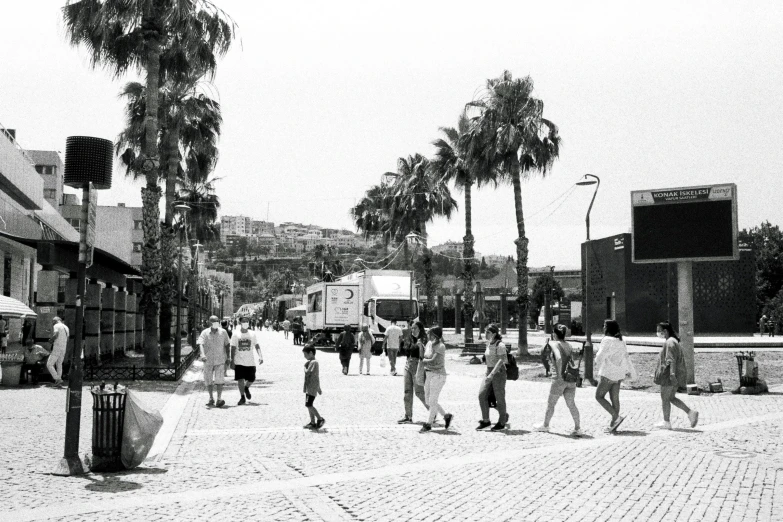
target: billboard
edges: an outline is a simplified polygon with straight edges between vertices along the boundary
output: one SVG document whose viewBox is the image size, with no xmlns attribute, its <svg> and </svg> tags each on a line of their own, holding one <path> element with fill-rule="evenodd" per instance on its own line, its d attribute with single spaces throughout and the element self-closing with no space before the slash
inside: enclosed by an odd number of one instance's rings
<svg viewBox="0 0 783 522">
<path fill-rule="evenodd" d="M 687 261 L 739 260 L 737 214 L 737 192 L 735 183 L 717 185 L 637 191 L 631 192 L 632 212 L 632 262 L 637 263 L 653 263 Z"/>
<path fill-rule="evenodd" d="M 352 285 L 343 284 L 329 284 L 325 285 L 325 326 L 342 326 L 347 324 L 354 325 L 359 325 L 360 303 L 360 293 L 358 284 Z"/>
</svg>

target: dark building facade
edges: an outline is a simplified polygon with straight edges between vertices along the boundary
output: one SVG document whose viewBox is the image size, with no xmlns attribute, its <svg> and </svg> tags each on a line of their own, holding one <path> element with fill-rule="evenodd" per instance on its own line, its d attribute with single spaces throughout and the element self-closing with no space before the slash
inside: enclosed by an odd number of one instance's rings
<svg viewBox="0 0 783 522">
<path fill-rule="evenodd" d="M 586 278 L 590 278 L 589 292 L 583 291 L 588 309 L 590 326 L 593 333 L 601 333 L 604 319 L 609 318 L 617 319 L 624 333 L 654 335 L 656 322 L 668 320 L 678 329 L 677 269 L 675 263 L 635 264 L 631 259 L 631 234 L 626 233 L 581 244 L 582 282 L 584 290 Z M 755 263 L 752 251 L 741 248 L 739 261 L 693 262 L 694 326 L 696 335 L 750 335 L 755 329 Z"/>
</svg>

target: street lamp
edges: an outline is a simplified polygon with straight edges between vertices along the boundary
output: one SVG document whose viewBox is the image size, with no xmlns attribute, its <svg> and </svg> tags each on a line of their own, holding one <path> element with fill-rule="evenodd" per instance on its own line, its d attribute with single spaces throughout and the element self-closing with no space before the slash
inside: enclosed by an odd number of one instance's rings
<svg viewBox="0 0 783 522">
<path fill-rule="evenodd" d="M 183 239 L 187 224 L 187 215 L 191 209 L 188 205 L 180 201 L 175 203 L 173 207 L 174 211 L 178 213 L 181 217 L 181 222 L 179 242 L 178 259 L 177 300 L 176 311 L 177 309 L 176 330 L 174 360 L 175 371 L 179 367 L 181 360 L 181 319 L 182 297 L 183 286 L 182 281 L 182 259 Z"/>
<path fill-rule="evenodd" d="M 584 186 L 595 185 L 594 191 L 586 216 L 586 241 L 584 274 L 585 280 L 585 290 L 583 312 L 583 322 L 586 338 L 584 347 L 585 371 L 585 379 L 595 385 L 596 381 L 593 376 L 593 349 L 591 331 L 589 320 L 590 270 L 589 272 L 590 252 L 587 247 L 590 247 L 590 214 L 600 183 L 600 178 L 592 174 L 585 174 L 575 185 Z"/>
<path fill-rule="evenodd" d="M 421 236 L 415 232 L 411 232 L 406 235 L 405 239 L 409 249 L 410 257 L 409 261 L 410 271 L 410 309 L 411 319 L 415 319 L 414 312 L 414 306 L 413 302 L 414 298 L 414 281 L 413 258 L 418 249 L 421 244 Z M 389 172 L 385 176 L 390 174 Z"/>
</svg>

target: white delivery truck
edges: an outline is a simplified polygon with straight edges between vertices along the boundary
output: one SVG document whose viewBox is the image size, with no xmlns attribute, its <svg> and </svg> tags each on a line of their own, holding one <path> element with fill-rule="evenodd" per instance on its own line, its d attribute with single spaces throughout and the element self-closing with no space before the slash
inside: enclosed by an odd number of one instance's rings
<svg viewBox="0 0 783 522">
<path fill-rule="evenodd" d="M 417 296 L 413 290 L 412 272 L 401 270 L 365 270 L 342 276 L 338 281 L 345 282 L 354 282 L 359 284 L 361 289 L 362 310 L 361 325 L 367 325 L 376 340 L 376 346 L 383 341 L 384 335 L 392 320 L 396 320 L 401 326 L 409 320 L 418 320 L 419 313 Z"/>
<path fill-rule="evenodd" d="M 307 307 L 306 324 L 311 339 L 319 334 L 324 334 L 333 341 L 348 323 L 356 333 L 362 325 L 367 325 L 376 340 L 376 348 L 383 340 L 385 332 L 392 319 L 402 323 L 410 319 L 417 320 L 419 313 L 416 295 L 411 300 L 412 284 L 411 272 L 396 270 L 366 270 L 345 275 L 332 282 L 317 283 L 307 288 Z"/>
<path fill-rule="evenodd" d="M 345 325 L 349 324 L 353 329 L 357 329 L 360 323 L 361 307 L 361 286 L 354 282 L 341 282 L 319 282 L 307 288 L 307 298 L 305 324 L 310 340 L 323 333 L 322 338 L 327 340 L 343 331 Z"/>
</svg>

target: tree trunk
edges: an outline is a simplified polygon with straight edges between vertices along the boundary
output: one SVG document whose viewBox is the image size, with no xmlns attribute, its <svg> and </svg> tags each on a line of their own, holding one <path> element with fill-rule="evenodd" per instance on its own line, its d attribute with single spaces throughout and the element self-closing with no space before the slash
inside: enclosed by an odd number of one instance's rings
<svg viewBox="0 0 783 522">
<path fill-rule="evenodd" d="M 161 358 L 165 361 L 169 362 L 172 345 L 172 308 L 175 297 L 175 288 L 174 283 L 177 276 L 174 263 L 169 262 L 175 253 L 173 223 L 174 208 L 174 202 L 176 198 L 176 184 L 178 172 L 179 156 L 178 144 L 179 140 L 179 130 L 176 125 L 170 124 L 167 133 L 167 155 L 164 225 L 165 229 L 161 235 L 161 248 L 162 256 L 161 271 L 162 275 L 160 301 L 160 336 Z"/>
<path fill-rule="evenodd" d="M 472 179 L 465 184 L 464 190 L 465 196 L 465 227 L 466 233 L 463 239 L 464 276 L 464 301 L 462 306 L 462 310 L 455 310 L 455 313 L 464 313 L 464 325 L 465 331 L 464 338 L 466 343 L 473 342 L 473 326 L 472 319 L 474 311 L 474 296 L 473 292 L 474 280 L 473 268 L 474 246 L 474 239 L 472 233 Z"/>
<path fill-rule="evenodd" d="M 525 229 L 522 204 L 521 182 L 519 169 L 515 168 L 511 176 L 514 192 L 516 217 L 518 233 L 518 237 L 515 241 L 517 249 L 517 280 L 518 294 L 516 299 L 518 304 L 518 316 L 519 336 L 517 356 L 528 355 L 527 329 L 529 304 L 528 287 L 528 240 L 525 236 Z"/>
<path fill-rule="evenodd" d="M 422 223 L 420 233 L 421 234 L 423 243 L 422 248 L 425 285 L 425 290 L 427 298 L 427 303 L 426 326 L 430 326 L 432 323 L 432 312 L 434 308 L 434 291 L 432 261 L 432 253 L 427 246 L 427 238 L 426 223 Z"/>
<path fill-rule="evenodd" d="M 160 268 L 159 245 L 160 228 L 159 203 L 161 191 L 158 185 L 159 169 L 150 167 L 145 171 L 146 187 L 142 189 L 142 207 L 144 240 L 142 252 L 142 277 L 143 281 L 142 302 L 144 313 L 144 344 L 145 364 L 156 365 L 160 363 L 160 357 L 158 341 L 158 311 L 159 289 L 161 277 Z M 157 148 L 158 122 L 157 118 L 158 104 L 160 43 L 154 40 L 149 42 L 145 65 L 147 73 L 146 86 L 145 138 L 143 156 L 147 159 L 153 159 L 159 156 Z"/>
</svg>

